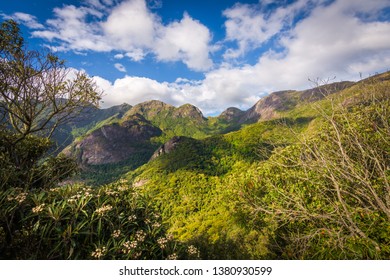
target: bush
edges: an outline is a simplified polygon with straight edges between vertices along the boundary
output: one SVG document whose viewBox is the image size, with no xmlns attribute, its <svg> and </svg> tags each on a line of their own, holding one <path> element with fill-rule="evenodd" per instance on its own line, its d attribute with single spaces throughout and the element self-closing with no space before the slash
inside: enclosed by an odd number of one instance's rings
<svg viewBox="0 0 390 280">
<path fill-rule="evenodd" d="M 148 198 L 139 195 L 126 182 L 122 181 L 117 183 L 94 189 L 81 185 L 59 187 L 48 190 L 25 191 L 19 188 L 9 189 L 0 193 L 0 258 L 5 259 L 158 259 L 197 258 L 197 254 L 189 254 L 186 246 L 175 241 L 172 236 L 166 233 L 165 227 L 162 223 L 160 215 L 151 208 Z"/>
</svg>

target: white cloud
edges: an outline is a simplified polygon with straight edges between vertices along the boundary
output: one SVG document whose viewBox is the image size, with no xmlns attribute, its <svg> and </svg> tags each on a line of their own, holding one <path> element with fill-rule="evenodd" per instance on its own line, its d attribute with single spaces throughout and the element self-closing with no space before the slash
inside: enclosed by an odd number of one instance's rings
<svg viewBox="0 0 390 280">
<path fill-rule="evenodd" d="M 208 69 L 212 66 L 212 62 L 209 56 L 209 43 L 211 39 L 211 35 L 208 29 L 198 21 L 194 20 L 185 12 L 181 21 L 172 23 L 167 26 L 160 29 L 160 35 L 156 42 L 155 49 L 158 59 L 165 61 L 183 61 L 190 69 L 199 70 L 199 71 Z"/>
<path fill-rule="evenodd" d="M 223 15 L 228 19 L 225 21 L 226 37 L 225 41 L 232 41 L 237 43 L 237 48 L 228 48 L 224 55 L 226 59 L 242 57 L 249 51 L 260 47 L 274 36 L 279 35 L 283 28 L 290 26 L 298 14 L 310 9 L 314 4 L 319 5 L 325 0 L 299 0 L 286 6 L 281 6 L 274 10 L 264 9 L 270 4 L 269 1 L 262 1 L 258 4 L 253 5 L 247 4 L 242 4 L 238 3 L 231 8 L 224 10 Z"/>
<path fill-rule="evenodd" d="M 152 45 L 153 43 L 154 36 L 159 24 L 157 17 L 149 11 L 144 0 L 133 0 L 122 2 L 111 11 L 106 21 L 102 22 L 101 23 L 102 30 L 107 37 L 115 44 L 113 48 L 124 50 L 130 50 L 136 47 L 147 47 Z"/>
<path fill-rule="evenodd" d="M 93 22 L 87 22 L 87 17 L 92 16 L 90 8 L 76 7 L 72 5 L 68 5 L 61 8 L 55 8 L 54 10 L 55 18 L 47 20 L 47 29 L 45 30 L 32 32 L 33 36 L 45 39 L 52 42 L 59 42 L 59 45 L 54 44 L 58 51 L 65 50 L 83 51 L 87 50 L 100 51 L 108 51 L 113 50 L 108 41 L 99 31 L 99 25 Z"/>
<path fill-rule="evenodd" d="M 6 19 L 12 19 L 27 26 L 28 28 L 35 29 L 43 29 L 44 27 L 43 25 L 38 22 L 36 17 L 32 15 L 24 13 L 18 12 L 17 12 L 9 16 L 4 14 L 0 14 Z"/>
<path fill-rule="evenodd" d="M 134 49 L 126 53 L 125 56 L 129 58 L 133 61 L 134 61 L 138 62 L 143 60 L 147 53 L 143 50 L 139 48 L 135 49 Z"/>
<path fill-rule="evenodd" d="M 125 67 L 121 64 L 119 63 L 115 63 L 114 66 L 118 71 L 126 73 L 127 72 Z"/>
<path fill-rule="evenodd" d="M 172 104 L 176 104 L 176 103 L 172 96 L 177 93 L 174 88 L 170 87 L 168 83 L 160 83 L 151 79 L 143 77 L 137 77 L 127 76 L 119 80 L 118 78 L 114 83 L 112 83 L 100 77 L 94 77 L 96 84 L 104 90 L 103 102 L 105 107 L 109 107 L 117 104 L 126 103 L 134 105 L 144 101 L 157 99 Z"/>
<path fill-rule="evenodd" d="M 118 59 L 122 59 L 126 56 L 124 54 L 120 53 L 113 56 L 115 57 L 113 58 Z"/>
<path fill-rule="evenodd" d="M 57 51 L 71 50 L 76 51 L 93 51 L 102 52 L 117 51 L 134 61 L 142 61 L 147 54 L 151 54 L 161 61 L 181 61 L 193 70 L 198 71 L 210 69 L 212 62 L 209 55 L 213 48 L 210 44 L 211 34 L 207 27 L 192 18 L 188 14 L 184 14 L 183 19 L 164 25 L 159 17 L 151 11 L 144 0 L 125 0 L 114 6 L 107 5 L 106 1 L 86 0 L 83 6 L 66 5 L 60 8 L 54 8 L 54 18 L 47 20 L 45 30 L 33 31 L 32 35 L 53 42 Z M 156 4 L 151 1 L 151 5 Z"/>
</svg>

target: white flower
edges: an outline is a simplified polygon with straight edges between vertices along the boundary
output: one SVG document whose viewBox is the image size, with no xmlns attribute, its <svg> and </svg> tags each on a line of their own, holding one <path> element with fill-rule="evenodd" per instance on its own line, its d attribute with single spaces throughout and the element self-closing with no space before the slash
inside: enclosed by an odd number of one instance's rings
<svg viewBox="0 0 390 280">
<path fill-rule="evenodd" d="M 39 213 L 43 211 L 45 204 L 41 204 L 37 206 L 33 208 L 32 207 L 32 212 L 35 213 Z"/>
<path fill-rule="evenodd" d="M 118 229 L 119 230 L 114 230 L 114 232 L 110 235 L 115 238 L 116 238 L 120 237 L 121 233 L 122 232 Z"/>
<path fill-rule="evenodd" d="M 95 210 L 95 214 L 96 212 L 99 216 L 103 216 L 105 213 L 106 212 L 110 211 L 113 207 L 110 205 L 107 205 L 103 206 Z"/>
<path fill-rule="evenodd" d="M 96 250 L 95 251 L 91 253 L 91 256 L 97 259 L 99 259 L 105 255 L 107 251 L 106 248 L 107 247 L 104 247 L 100 248 L 96 248 Z"/>
</svg>

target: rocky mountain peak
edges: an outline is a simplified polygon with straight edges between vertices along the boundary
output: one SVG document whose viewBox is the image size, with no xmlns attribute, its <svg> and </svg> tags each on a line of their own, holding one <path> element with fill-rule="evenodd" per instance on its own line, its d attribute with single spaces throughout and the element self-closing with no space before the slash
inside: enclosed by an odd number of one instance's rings
<svg viewBox="0 0 390 280">
<path fill-rule="evenodd" d="M 225 120 L 229 122 L 233 121 L 241 117 L 242 117 L 245 112 L 235 107 L 230 107 L 228 108 L 220 114 L 218 118 L 221 119 Z"/>
<path fill-rule="evenodd" d="M 191 118 L 195 120 L 200 121 L 206 120 L 201 111 L 196 107 L 190 104 L 185 104 L 175 109 L 172 115 L 173 117 L 182 118 Z"/>
<path fill-rule="evenodd" d="M 153 101 L 148 101 L 138 104 L 133 107 L 126 113 L 125 117 L 127 117 L 131 115 L 138 114 L 142 115 L 146 118 L 148 119 L 153 118 L 162 113 L 166 113 L 175 108 L 174 106 L 170 105 L 158 100 L 151 100 Z"/>
</svg>

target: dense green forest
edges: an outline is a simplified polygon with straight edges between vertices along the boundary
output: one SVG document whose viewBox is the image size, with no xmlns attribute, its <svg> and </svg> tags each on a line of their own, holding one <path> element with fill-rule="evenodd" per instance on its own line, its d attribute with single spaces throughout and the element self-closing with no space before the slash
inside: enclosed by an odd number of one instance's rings
<svg viewBox="0 0 390 280">
<path fill-rule="evenodd" d="M 178 108 L 156 101 L 133 106 L 125 105 L 100 111 L 95 107 L 100 95 L 91 80 L 81 74 L 72 83 L 65 79 L 63 62 L 54 55 L 27 50 L 16 23 L 8 20 L 1 25 L 0 98 L 0 259 L 390 259 L 390 72 L 379 74 L 355 83 L 332 83 L 317 85 L 308 91 L 289 91 L 274 93 L 246 112 L 232 109 L 219 117 L 204 118 L 198 109 L 188 104 Z M 263 108 L 257 119 L 249 118 L 257 107 Z M 121 153 L 113 158 L 109 152 L 114 148 Z M 69 90 L 74 90 L 75 99 L 67 99 Z"/>
</svg>

